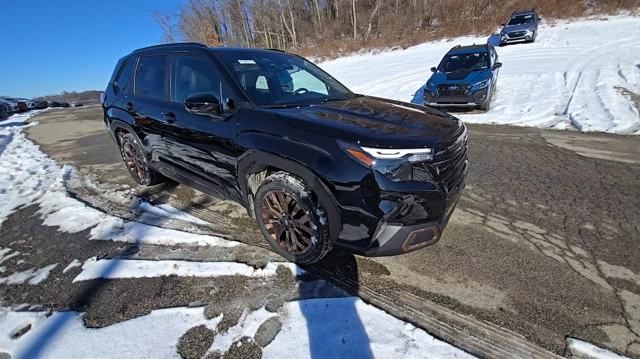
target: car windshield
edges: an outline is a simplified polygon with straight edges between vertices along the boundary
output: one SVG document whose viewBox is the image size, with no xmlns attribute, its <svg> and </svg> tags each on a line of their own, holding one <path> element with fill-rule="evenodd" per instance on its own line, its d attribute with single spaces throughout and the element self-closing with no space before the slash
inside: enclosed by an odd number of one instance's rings
<svg viewBox="0 0 640 359">
<path fill-rule="evenodd" d="M 489 65 L 489 59 L 486 52 L 477 52 L 479 53 L 458 54 L 448 55 L 444 58 L 439 67 L 438 70 L 446 73 L 478 70 L 487 69 Z"/>
<path fill-rule="evenodd" d="M 508 24 L 509 25 L 518 25 L 534 23 L 534 15 L 532 14 L 527 14 L 525 15 L 518 15 L 511 18 Z"/>
<path fill-rule="evenodd" d="M 237 83 L 245 92 L 252 102 L 257 105 L 267 107 L 294 106 L 307 105 L 334 100 L 340 100 L 355 97 L 353 93 L 315 65 L 299 57 L 283 53 L 255 52 L 257 53 L 225 53 L 218 56 Z"/>
</svg>

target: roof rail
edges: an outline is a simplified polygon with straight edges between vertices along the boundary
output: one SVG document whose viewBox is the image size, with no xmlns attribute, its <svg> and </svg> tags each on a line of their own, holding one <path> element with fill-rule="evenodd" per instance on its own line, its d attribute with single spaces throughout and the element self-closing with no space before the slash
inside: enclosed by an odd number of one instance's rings
<svg viewBox="0 0 640 359">
<path fill-rule="evenodd" d="M 195 42 L 183 42 L 179 43 L 173 43 L 154 45 L 134 50 L 134 52 L 151 49 L 160 48 L 184 47 L 187 46 L 202 47 L 206 48 L 207 46 L 203 44 Z"/>
<path fill-rule="evenodd" d="M 281 52 L 286 52 L 286 51 L 281 49 L 275 48 L 266 48 L 266 50 L 276 51 Z"/>
</svg>

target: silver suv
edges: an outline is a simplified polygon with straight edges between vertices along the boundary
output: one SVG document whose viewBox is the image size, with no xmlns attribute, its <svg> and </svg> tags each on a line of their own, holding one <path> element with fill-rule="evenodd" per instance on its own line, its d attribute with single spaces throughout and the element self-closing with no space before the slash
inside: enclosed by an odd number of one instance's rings
<svg viewBox="0 0 640 359">
<path fill-rule="evenodd" d="M 500 33 L 500 45 L 502 46 L 514 42 L 534 42 L 538 32 L 538 24 L 541 19 L 536 12 L 534 8 L 530 10 L 522 10 L 513 12 L 508 22 L 502 24 L 503 27 Z"/>
</svg>

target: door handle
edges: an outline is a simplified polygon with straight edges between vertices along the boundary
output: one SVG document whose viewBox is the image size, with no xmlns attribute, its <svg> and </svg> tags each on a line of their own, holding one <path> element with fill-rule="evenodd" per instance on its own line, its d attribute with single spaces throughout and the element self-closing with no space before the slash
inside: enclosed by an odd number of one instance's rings
<svg viewBox="0 0 640 359">
<path fill-rule="evenodd" d="M 161 113 L 162 118 L 167 122 L 167 123 L 172 124 L 176 122 L 176 117 L 175 113 L 171 112 L 166 112 L 168 113 Z"/>
<path fill-rule="evenodd" d="M 131 102 L 127 102 L 125 106 L 126 110 L 128 111 L 132 111 L 134 107 L 132 103 Z"/>
</svg>

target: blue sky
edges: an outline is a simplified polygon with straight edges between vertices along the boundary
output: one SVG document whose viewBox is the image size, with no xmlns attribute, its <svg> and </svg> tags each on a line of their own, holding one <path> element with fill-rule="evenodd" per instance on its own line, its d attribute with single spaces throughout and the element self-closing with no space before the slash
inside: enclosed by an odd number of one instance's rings
<svg viewBox="0 0 640 359">
<path fill-rule="evenodd" d="M 32 97 L 58 93 L 62 91 L 103 90 L 106 85 L 117 60 L 134 49 L 160 43 L 163 36 L 152 15 L 152 10 L 176 10 L 180 4 L 180 0 L 13 0 L 0 2 L 0 95 L 20 97 Z"/>
</svg>

